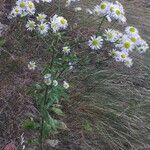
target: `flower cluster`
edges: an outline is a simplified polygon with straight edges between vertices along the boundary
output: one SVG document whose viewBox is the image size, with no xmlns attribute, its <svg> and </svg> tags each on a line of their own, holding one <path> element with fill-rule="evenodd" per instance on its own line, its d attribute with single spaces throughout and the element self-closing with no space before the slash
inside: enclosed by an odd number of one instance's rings
<svg viewBox="0 0 150 150">
<path fill-rule="evenodd" d="M 68 25 L 68 24 L 67 20 L 63 17 L 61 16 L 55 15 L 50 19 L 50 23 L 52 30 L 53 28 L 53 32 L 56 32 L 62 29 L 66 29 Z"/>
<path fill-rule="evenodd" d="M 106 41 L 108 41 L 113 43 L 119 40 L 120 38 L 121 36 L 122 38 L 122 33 L 117 30 L 111 29 L 106 29 L 103 35 Z"/>
<path fill-rule="evenodd" d="M 47 21 L 46 19 L 47 17 L 48 16 L 43 13 L 40 14 L 38 14 L 36 18 L 37 19 L 36 22 L 32 20 L 28 20 L 27 24 L 26 25 L 27 30 L 28 30 L 32 31 L 36 29 L 38 32 L 39 33 L 43 35 L 46 35 L 47 34 L 49 29 L 52 29 L 53 32 L 57 32 L 61 30 L 62 29 L 66 29 L 68 25 L 67 21 L 64 17 L 56 15 L 54 15 L 51 19 L 50 17 L 50 21 Z"/>
<path fill-rule="evenodd" d="M 44 82 L 47 86 L 52 85 L 55 87 L 58 86 L 58 81 L 56 80 L 52 80 L 52 75 L 51 74 L 48 74 L 44 75 Z M 63 85 L 64 89 L 68 89 L 69 88 L 69 84 L 65 81 L 63 81 Z"/>
<path fill-rule="evenodd" d="M 36 22 L 32 20 L 28 20 L 27 24 L 26 25 L 27 30 L 32 31 L 36 29 L 38 32 L 39 33 L 43 35 L 45 35 L 48 31 L 50 28 L 50 26 L 48 22 L 46 22 L 46 17 L 48 16 L 43 13 L 40 14 L 38 14 L 36 18 L 37 24 Z"/>
<path fill-rule="evenodd" d="M 120 33 L 120 37 L 114 41 L 115 49 L 112 53 L 114 58 L 115 58 L 116 61 L 120 62 L 124 62 L 126 66 L 131 67 L 133 63 L 131 57 L 130 59 L 129 54 L 134 50 L 140 52 L 138 53 L 142 53 L 146 51 L 149 47 L 147 43 L 141 38 L 138 31 L 135 27 L 131 26 L 129 26 L 125 28 L 125 33 L 121 35 Z M 113 35 L 113 30 L 112 33 Z"/>
<path fill-rule="evenodd" d="M 94 14 L 99 15 L 105 16 L 108 20 L 109 21 L 111 22 L 112 19 L 114 19 L 119 22 L 125 23 L 126 21 L 126 19 L 124 9 L 122 5 L 122 4 L 117 1 L 114 3 L 106 1 L 102 1 L 100 5 L 96 5 L 94 9 Z"/>
<path fill-rule="evenodd" d="M 66 19 L 64 17 L 56 15 L 56 14 L 52 17 L 49 19 L 47 19 L 47 15 L 43 13 L 39 13 L 38 15 L 37 13 L 36 21 L 34 20 L 29 19 L 26 25 L 27 30 L 31 31 L 35 30 L 39 33 L 43 35 L 45 35 L 47 34 L 49 29 L 52 29 L 53 32 L 57 32 L 63 29 L 66 29 L 68 25 L 68 23 Z M 23 17 L 29 15 L 35 15 L 35 10 L 36 12 L 35 6 L 33 2 L 28 0 L 18 0 L 16 3 L 16 5 L 11 12 L 10 17 L 10 18 L 19 16 Z M 49 3 L 53 0 L 40 0 L 43 2 L 47 2 Z M 41 1 L 39 0 L 35 0 L 35 2 L 39 3 Z"/>
<path fill-rule="evenodd" d="M 125 32 L 123 33 L 117 30 L 111 29 L 106 29 L 103 34 L 103 35 L 98 34 L 91 36 L 90 40 L 88 42 L 89 47 L 94 50 L 98 50 L 102 48 L 103 44 L 105 41 L 114 44 L 114 50 L 112 50 L 111 54 L 112 54 L 116 61 L 123 62 L 128 66 L 130 67 L 132 64 L 132 60 L 129 56 L 129 55 L 133 50 L 137 50 L 140 54 L 146 51 L 149 47 L 147 43 L 141 38 L 138 31 L 135 27 L 131 26 L 129 26 L 125 28 Z M 66 19 L 63 17 L 56 14 L 54 15 L 49 19 L 48 19 L 47 15 L 43 13 L 40 13 L 35 16 L 36 20 L 31 20 L 30 18 L 27 22 L 26 26 L 27 30 L 31 31 L 36 30 L 39 34 L 46 35 L 50 29 L 53 32 L 58 32 L 58 31 L 66 29 L 68 27 L 68 23 Z M 110 21 L 113 19 L 120 22 L 125 23 L 126 21 L 125 12 L 123 6 L 118 1 L 114 2 L 102 1 L 99 6 L 97 4 L 92 12 L 90 9 L 86 9 L 89 14 L 93 14 L 101 15 L 105 17 Z M 11 16 L 15 17 L 19 16 L 34 15 L 36 10 L 33 1 L 29 0 L 17 0 L 16 5 L 13 9 L 11 13 Z M 62 48 L 62 52 L 65 54 L 69 54 L 70 52 L 70 48 L 66 46 Z M 28 66 L 30 70 L 34 70 L 36 66 L 34 62 L 30 62 Z M 53 1 L 51 0 L 33 0 L 38 3 L 42 2 L 46 2 L 50 3 Z M 67 6 L 68 6 L 73 2 L 78 1 L 80 0 L 67 0 Z M 75 11 L 81 10 L 79 6 L 77 10 Z"/>
<path fill-rule="evenodd" d="M 114 45 L 113 46 L 114 49 L 112 50 L 111 54 L 115 59 L 118 62 L 124 62 L 126 66 L 131 67 L 133 63 L 131 57 L 130 59 L 129 54 L 134 50 L 139 52 L 140 53 L 146 52 L 146 51 L 149 47 L 146 41 L 143 40 L 140 36 L 138 31 L 135 27 L 131 26 L 127 26 L 124 33 L 121 33 L 120 31 L 112 29 L 106 29 L 102 36 L 92 36 L 88 42 L 89 47 L 94 50 L 98 50 L 102 48 L 104 41 L 109 42 Z"/>
<path fill-rule="evenodd" d="M 35 13 L 35 6 L 33 2 L 29 0 L 18 0 L 16 3 L 16 5 L 11 12 L 10 17 L 14 17 L 21 16 L 22 17 L 28 15 L 34 15 Z"/>
</svg>

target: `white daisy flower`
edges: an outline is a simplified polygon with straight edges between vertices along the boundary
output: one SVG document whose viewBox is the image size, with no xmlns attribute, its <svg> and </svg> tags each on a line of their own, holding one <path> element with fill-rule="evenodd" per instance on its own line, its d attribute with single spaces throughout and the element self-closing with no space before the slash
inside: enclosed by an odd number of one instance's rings
<svg viewBox="0 0 150 150">
<path fill-rule="evenodd" d="M 56 86 L 58 85 L 58 81 L 57 80 L 53 80 L 53 86 L 57 87 Z"/>
<path fill-rule="evenodd" d="M 112 12 L 111 15 L 114 19 L 120 22 L 125 23 L 126 22 L 126 18 L 122 12 L 120 8 L 116 7 L 115 7 Z"/>
<path fill-rule="evenodd" d="M 35 29 L 36 25 L 34 21 L 30 20 L 29 19 L 26 25 L 27 30 L 32 31 Z"/>
<path fill-rule="evenodd" d="M 106 1 L 104 1 L 99 5 L 95 6 L 94 12 L 98 15 L 107 15 L 108 13 L 110 3 Z"/>
<path fill-rule="evenodd" d="M 128 35 L 130 39 L 133 43 L 134 47 L 138 46 L 139 44 L 140 46 L 141 41 L 141 37 L 138 35 Z"/>
<path fill-rule="evenodd" d="M 119 41 L 120 41 L 120 40 L 123 36 L 123 35 L 120 31 L 116 30 L 114 31 L 116 35 L 116 40 Z"/>
<path fill-rule="evenodd" d="M 68 25 L 67 21 L 64 17 L 60 16 L 59 18 L 58 16 L 58 20 L 59 22 L 60 28 L 65 29 L 66 29 Z"/>
<path fill-rule="evenodd" d="M 47 85 L 51 85 L 52 83 L 51 74 L 47 74 L 45 75 L 44 76 L 44 83 Z"/>
<path fill-rule="evenodd" d="M 42 23 L 41 21 L 41 23 L 37 25 L 38 29 L 38 32 L 43 35 L 44 35 L 48 32 L 49 28 L 49 25 L 46 23 Z"/>
<path fill-rule="evenodd" d="M 105 31 L 103 35 L 105 38 L 105 40 L 112 42 L 114 42 L 115 37 L 114 30 L 112 29 L 109 29 L 105 30 Z"/>
<path fill-rule="evenodd" d="M 115 58 L 117 54 L 117 52 L 118 52 L 120 51 L 116 51 L 114 48 L 109 54 L 111 57 Z"/>
<path fill-rule="evenodd" d="M 131 26 L 129 26 L 125 28 L 125 32 L 130 35 L 138 35 L 138 31 L 135 27 Z"/>
<path fill-rule="evenodd" d="M 100 49 L 102 47 L 103 41 L 102 37 L 100 36 L 96 37 L 95 35 L 93 36 L 90 37 L 92 38 L 88 41 L 88 45 L 89 45 L 91 49 L 96 50 Z"/>
<path fill-rule="evenodd" d="M 28 1 L 26 5 L 28 6 L 26 6 L 27 8 L 26 9 L 28 13 L 33 14 L 35 13 L 35 6 L 33 2 L 32 1 Z"/>
<path fill-rule="evenodd" d="M 149 48 L 149 46 L 146 41 L 144 41 L 144 39 L 142 44 L 137 46 L 136 48 L 139 53 L 143 53 L 147 51 Z"/>
<path fill-rule="evenodd" d="M 122 33 L 119 32 L 119 31 L 111 29 L 109 29 L 105 30 L 105 33 L 103 34 L 105 38 L 105 40 L 109 41 L 110 42 L 115 42 L 121 38 L 122 37 Z"/>
<path fill-rule="evenodd" d="M 115 3 L 116 7 L 117 7 L 122 11 L 120 12 L 124 15 L 125 14 L 123 6 L 120 2 L 116 1 Z"/>
<path fill-rule="evenodd" d="M 67 47 L 63 47 L 63 50 L 64 54 L 68 54 L 70 52 L 70 48 L 66 46 Z"/>
<path fill-rule="evenodd" d="M 115 46 L 119 48 L 123 51 L 128 51 L 126 52 L 132 51 L 134 47 L 133 43 L 127 35 L 124 35 L 121 40 L 120 43 L 115 45 Z"/>
<path fill-rule="evenodd" d="M 55 33 L 56 32 L 59 31 L 61 29 L 66 29 L 68 25 L 67 21 L 64 17 L 56 15 L 54 15 L 50 20 L 51 27 Z"/>
<path fill-rule="evenodd" d="M 10 14 L 10 18 L 14 17 L 18 17 L 17 16 L 22 14 L 22 9 L 18 6 L 17 6 L 13 8 Z"/>
<path fill-rule="evenodd" d="M 58 15 L 54 15 L 51 19 L 50 17 L 50 22 L 52 30 L 55 32 L 57 32 L 60 28 L 58 22 L 57 18 L 58 20 Z"/>
<path fill-rule="evenodd" d="M 112 12 L 112 16 L 117 20 L 121 18 L 122 17 L 121 10 L 120 9 L 115 7 Z"/>
<path fill-rule="evenodd" d="M 125 51 L 120 51 L 122 52 L 117 51 L 116 53 L 115 60 L 118 62 L 125 62 L 128 57 L 129 54 Z"/>
<path fill-rule="evenodd" d="M 116 7 L 116 5 L 112 3 L 109 3 L 108 14 L 109 15 L 111 16 L 112 11 L 113 12 Z"/>
<path fill-rule="evenodd" d="M 35 62 L 34 61 L 30 61 L 28 65 L 28 69 L 31 70 L 35 70 L 35 69 L 37 66 Z"/>
<path fill-rule="evenodd" d="M 63 86 L 66 90 L 67 89 L 69 88 L 69 84 L 65 81 L 63 81 Z"/>
<path fill-rule="evenodd" d="M 41 13 L 37 15 L 39 16 L 35 17 L 37 18 L 37 21 L 44 22 L 46 19 L 47 15 L 43 14 L 45 13 Z"/>
<path fill-rule="evenodd" d="M 27 1 L 25 0 L 19 0 L 16 2 L 17 6 L 18 6 L 23 10 L 25 10 L 27 5 Z"/>
</svg>

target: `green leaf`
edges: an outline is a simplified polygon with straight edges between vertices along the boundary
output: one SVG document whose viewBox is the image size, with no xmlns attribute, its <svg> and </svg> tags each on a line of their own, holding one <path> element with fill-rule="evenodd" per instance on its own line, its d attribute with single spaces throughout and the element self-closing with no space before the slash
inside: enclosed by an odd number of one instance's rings
<svg viewBox="0 0 150 150">
<path fill-rule="evenodd" d="M 23 126 L 24 129 L 30 130 L 35 129 L 39 127 L 39 124 L 37 123 L 31 118 L 32 119 L 28 119 L 24 121 L 22 126 Z"/>
<path fill-rule="evenodd" d="M 64 114 L 62 110 L 56 107 L 53 107 L 52 110 L 54 113 L 60 116 L 64 116 Z"/>
<path fill-rule="evenodd" d="M 28 139 L 27 142 L 28 145 L 39 145 L 39 140 L 37 139 Z"/>
<path fill-rule="evenodd" d="M 61 121 L 55 120 L 56 122 L 56 128 L 59 129 L 63 129 L 63 130 L 67 129 L 67 127 L 65 123 Z"/>
<path fill-rule="evenodd" d="M 43 134 L 45 138 L 49 136 L 49 135 L 52 131 L 52 129 L 51 125 L 47 124 L 47 122 L 44 122 Z"/>
</svg>

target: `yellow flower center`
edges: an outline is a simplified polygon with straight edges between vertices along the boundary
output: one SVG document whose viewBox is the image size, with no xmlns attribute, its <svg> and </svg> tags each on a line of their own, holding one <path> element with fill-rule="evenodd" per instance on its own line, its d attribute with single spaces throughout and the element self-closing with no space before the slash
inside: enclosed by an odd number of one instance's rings
<svg viewBox="0 0 150 150">
<path fill-rule="evenodd" d="M 66 21 L 63 17 L 60 21 L 62 25 L 63 23 L 63 25 L 66 24 Z"/>
<path fill-rule="evenodd" d="M 21 8 L 24 8 L 26 6 L 24 2 L 21 2 L 20 5 Z"/>
<path fill-rule="evenodd" d="M 122 59 L 126 58 L 126 55 L 125 54 L 121 54 L 121 58 L 124 58 Z"/>
<path fill-rule="evenodd" d="M 131 41 L 135 43 L 137 40 L 134 36 L 133 38 L 132 36 Z"/>
<path fill-rule="evenodd" d="M 100 7 L 103 11 L 106 7 L 106 3 L 102 3 L 100 6 Z"/>
<path fill-rule="evenodd" d="M 28 6 L 31 10 L 34 6 L 33 3 L 30 2 L 28 5 Z"/>
<path fill-rule="evenodd" d="M 115 11 L 118 16 L 121 15 L 121 11 L 118 9 Z"/>
<path fill-rule="evenodd" d="M 129 48 L 131 47 L 130 41 L 129 43 L 128 41 L 124 43 L 124 47 L 128 49 Z"/>
<path fill-rule="evenodd" d="M 132 27 L 129 29 L 131 30 L 129 31 L 134 33 L 135 32 L 135 28 L 133 27 Z"/>
<path fill-rule="evenodd" d="M 94 46 L 98 45 L 98 42 L 95 38 L 92 42 L 92 43 Z"/>
<path fill-rule="evenodd" d="M 45 26 L 43 24 L 39 26 L 40 30 L 44 30 L 45 28 Z"/>
<path fill-rule="evenodd" d="M 18 14 L 19 10 L 18 7 L 17 9 L 16 7 L 15 12 L 17 12 Z"/>
</svg>

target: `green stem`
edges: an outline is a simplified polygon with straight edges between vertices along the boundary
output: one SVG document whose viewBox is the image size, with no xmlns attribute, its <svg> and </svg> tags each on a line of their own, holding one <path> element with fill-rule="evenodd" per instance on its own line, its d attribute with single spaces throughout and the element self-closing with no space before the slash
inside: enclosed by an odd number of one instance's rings
<svg viewBox="0 0 150 150">
<path fill-rule="evenodd" d="M 100 31 L 101 27 L 104 22 L 106 16 L 105 15 L 102 19 L 102 20 L 99 25 L 98 28 L 98 33 Z"/>
<path fill-rule="evenodd" d="M 40 131 L 39 143 L 40 141 L 40 150 L 43 150 L 43 135 L 44 123 L 44 119 L 42 114 L 41 128 Z M 48 86 L 46 86 L 44 98 L 44 101 L 42 109 L 43 109 L 46 104 L 47 100 L 48 90 Z"/>
<path fill-rule="evenodd" d="M 54 61 L 55 56 L 54 58 L 55 55 L 55 52 L 53 48 L 52 56 L 50 64 L 50 68 L 52 68 Z"/>
</svg>

